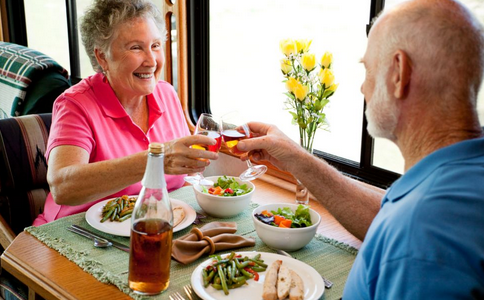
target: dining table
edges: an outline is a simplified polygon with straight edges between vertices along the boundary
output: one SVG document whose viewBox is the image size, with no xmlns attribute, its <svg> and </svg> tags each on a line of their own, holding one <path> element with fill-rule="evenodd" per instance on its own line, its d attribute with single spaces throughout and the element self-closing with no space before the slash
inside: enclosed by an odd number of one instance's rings
<svg viewBox="0 0 484 300">
<path fill-rule="evenodd" d="M 129 246 L 129 237 L 119 236 L 100 231 L 90 226 L 84 212 L 57 220 L 38 227 L 28 227 L 20 233 L 1 255 L 1 265 L 3 270 L 8 272 L 22 282 L 28 287 L 29 299 L 98 299 L 165 299 L 177 292 L 187 299 L 183 287 L 190 282 L 194 270 L 210 257 L 206 255 L 189 264 L 182 264 L 172 259 L 171 263 L 170 286 L 165 292 L 156 296 L 140 296 L 129 289 L 127 280 L 129 254 L 112 247 L 106 248 L 95 248 L 92 241 L 67 230 L 70 225 L 77 225 L 88 229 L 99 235 Z M 361 241 L 345 230 L 339 222 L 313 197 L 308 204 L 321 215 L 321 222 L 318 227 L 316 235 L 310 243 L 301 249 L 290 253 L 300 261 L 306 264 L 334 283 L 332 289 L 326 289 L 320 299 L 340 299 L 348 275 L 361 243 Z M 256 188 L 248 208 L 233 218 L 223 219 L 207 216 L 198 205 L 192 186 L 186 186 L 170 193 L 170 197 L 190 205 L 197 214 L 196 222 L 175 233 L 172 238 L 177 239 L 189 233 L 193 226 L 199 227 L 214 221 L 228 221 L 237 223 L 237 234 L 255 239 L 255 246 L 226 251 L 255 251 L 259 253 L 275 253 L 274 249 L 267 247 L 258 237 L 252 221 L 252 210 L 261 205 L 271 203 L 295 203 L 295 185 L 279 178 L 266 174 L 253 181 Z"/>
</svg>

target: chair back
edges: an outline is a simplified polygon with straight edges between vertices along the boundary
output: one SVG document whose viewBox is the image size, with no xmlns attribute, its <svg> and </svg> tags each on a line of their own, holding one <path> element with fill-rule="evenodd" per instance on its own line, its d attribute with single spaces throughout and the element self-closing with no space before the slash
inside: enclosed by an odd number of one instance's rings
<svg viewBox="0 0 484 300">
<path fill-rule="evenodd" d="M 51 113 L 45 114 L 35 114 L 5 119 L 0 119 L 0 214 L 15 236 L 26 227 L 30 226 L 35 218 L 42 212 L 49 189 L 46 178 L 47 170 L 47 163 L 45 157 L 45 152 L 51 125 Z M 2 231 L 0 225 L 0 243 Z"/>
<path fill-rule="evenodd" d="M 55 99 L 66 89 L 71 86 L 67 70 L 66 70 L 50 57 L 40 52 L 30 48 L 12 43 L 0 42 L 0 119 L 15 116 L 38 113 L 48 113 L 52 112 L 52 106 Z"/>
</svg>

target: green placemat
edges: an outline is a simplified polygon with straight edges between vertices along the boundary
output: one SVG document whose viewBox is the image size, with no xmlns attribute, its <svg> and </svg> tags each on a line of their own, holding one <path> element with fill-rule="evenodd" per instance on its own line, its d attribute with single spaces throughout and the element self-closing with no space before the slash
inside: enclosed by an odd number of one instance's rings
<svg viewBox="0 0 484 300">
<path fill-rule="evenodd" d="M 123 292 L 136 299 L 168 299 L 168 296 L 177 291 L 184 295 L 183 286 L 189 283 L 193 270 L 209 257 L 204 257 L 188 265 L 182 265 L 172 260 L 171 266 L 170 285 L 167 291 L 159 295 L 150 297 L 137 295 L 128 288 L 127 277 L 129 254 L 114 248 L 95 248 L 90 240 L 66 230 L 68 226 L 75 224 L 89 229 L 103 236 L 113 239 L 129 246 L 129 238 L 113 236 L 99 231 L 91 227 L 85 220 L 85 213 L 75 214 L 38 227 L 29 227 L 25 230 L 40 240 L 48 246 L 63 255 L 102 282 L 115 285 Z M 326 289 L 322 299 L 338 299 L 342 296 L 343 288 L 357 252 L 355 248 L 332 239 L 317 235 L 309 244 L 302 249 L 291 253 L 295 257 L 311 266 L 334 283 L 332 289 Z M 252 210 L 259 205 L 251 203 L 250 207 L 240 214 L 232 218 L 223 220 L 237 222 L 238 227 L 237 234 L 254 237 L 256 241 L 255 247 L 251 247 L 236 249 L 236 251 L 257 251 L 274 253 L 274 250 L 270 249 L 257 237 L 251 216 Z M 198 212 L 203 213 L 196 200 L 192 187 L 185 187 L 170 193 L 170 197 L 184 201 L 193 207 Z M 193 226 L 189 227 L 174 234 L 174 240 L 188 233 Z M 199 226 L 219 219 L 208 217 Z"/>
</svg>

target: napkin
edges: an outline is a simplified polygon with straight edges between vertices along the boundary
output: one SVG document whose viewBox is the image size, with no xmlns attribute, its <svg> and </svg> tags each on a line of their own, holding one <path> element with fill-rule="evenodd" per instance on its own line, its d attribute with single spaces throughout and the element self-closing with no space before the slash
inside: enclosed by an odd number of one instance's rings
<svg viewBox="0 0 484 300">
<path fill-rule="evenodd" d="M 256 245 L 255 244 L 255 239 L 250 237 L 246 238 L 239 235 L 234 234 L 237 230 L 237 224 L 234 222 L 211 222 L 200 228 L 194 227 L 188 234 L 177 239 L 173 242 L 172 249 L 172 258 L 183 264 L 187 264 L 196 260 L 205 254 L 211 255 L 216 252 L 231 249 Z"/>
</svg>

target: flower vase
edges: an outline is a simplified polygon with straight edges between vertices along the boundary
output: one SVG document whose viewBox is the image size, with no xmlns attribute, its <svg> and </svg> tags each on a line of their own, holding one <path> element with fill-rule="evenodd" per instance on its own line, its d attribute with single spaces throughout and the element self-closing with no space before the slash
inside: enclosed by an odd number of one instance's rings
<svg viewBox="0 0 484 300">
<path fill-rule="evenodd" d="M 300 204 L 307 205 L 309 204 L 309 191 L 296 177 L 296 204 Z M 307 148 L 303 146 L 308 152 L 312 154 L 313 152 L 313 150 L 311 149 L 307 149 Z"/>
<path fill-rule="evenodd" d="M 296 184 L 296 204 L 300 204 L 307 205 L 309 204 L 309 192 L 307 188 L 297 179 L 296 178 L 297 183 Z"/>
</svg>

